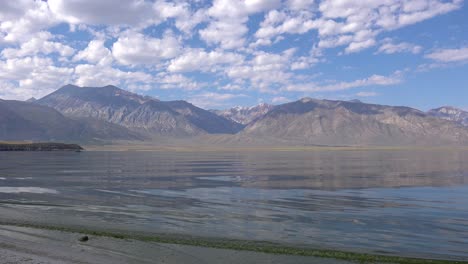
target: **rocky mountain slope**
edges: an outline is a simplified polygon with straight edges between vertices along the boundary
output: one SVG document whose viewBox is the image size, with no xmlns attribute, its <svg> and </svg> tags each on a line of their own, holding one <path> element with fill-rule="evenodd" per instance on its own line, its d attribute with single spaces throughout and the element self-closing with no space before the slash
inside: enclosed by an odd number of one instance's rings
<svg viewBox="0 0 468 264">
<path fill-rule="evenodd" d="M 241 107 L 239 106 L 232 108 L 224 110 L 209 110 L 218 115 L 236 122 L 242 124 L 246 125 L 256 119 L 264 115 L 274 108 L 274 105 L 270 105 L 265 103 L 260 104 L 255 106 L 249 107 Z"/>
<path fill-rule="evenodd" d="M 163 102 L 151 97 L 138 95 L 118 88 L 114 86 L 96 87 L 80 87 L 72 85 L 67 85 L 52 93 L 36 101 L 36 103 L 54 108 L 67 116 L 83 118 L 93 118 L 124 126 L 135 131 L 144 132 L 149 135 L 191 136 L 206 133 L 221 133 L 230 134 L 238 132 L 242 128 L 239 124 L 215 115 L 207 111 L 192 105 L 184 101 Z"/>
<path fill-rule="evenodd" d="M 123 127 L 117 125 L 90 119 L 83 120 L 81 119 L 73 119 L 66 117 L 54 109 L 49 107 L 27 102 L 8 100 L 0 100 L 0 140 L 25 140 L 68 141 L 112 140 L 116 139 L 133 140 L 144 139 L 135 133 Z"/>
<path fill-rule="evenodd" d="M 408 144 L 419 145 L 432 145 L 461 143 L 468 144 L 468 129 L 453 122 L 431 116 L 421 111 L 407 107 L 396 107 L 345 101 L 319 100 L 304 98 L 298 101 L 277 106 L 262 117 L 249 124 L 241 133 L 240 137 L 271 139 L 305 144 L 328 145 L 404 145 Z"/>
<path fill-rule="evenodd" d="M 433 109 L 429 111 L 428 112 L 429 115 L 448 120 L 456 122 L 464 126 L 468 126 L 468 112 L 457 108 L 448 106 L 444 106 L 439 108 Z"/>
<path fill-rule="evenodd" d="M 466 127 L 466 113 L 458 109 L 446 107 L 432 110 L 427 113 L 409 107 L 389 106 L 363 103 L 359 101 L 339 101 L 304 98 L 298 101 L 275 106 L 264 104 L 255 107 L 245 108 L 239 107 L 224 111 L 209 112 L 184 101 L 160 101 L 151 97 L 138 95 L 113 86 L 97 87 L 81 87 L 67 85 L 41 99 L 31 102 L 8 101 L 0 100 L 0 140 L 63 140 L 61 141 L 102 139 L 109 140 L 152 140 L 157 143 L 164 138 L 168 142 L 185 142 L 189 144 L 239 144 L 243 143 L 251 145 L 259 144 L 314 145 L 400 145 L 468 145 L 468 127 Z"/>
</svg>

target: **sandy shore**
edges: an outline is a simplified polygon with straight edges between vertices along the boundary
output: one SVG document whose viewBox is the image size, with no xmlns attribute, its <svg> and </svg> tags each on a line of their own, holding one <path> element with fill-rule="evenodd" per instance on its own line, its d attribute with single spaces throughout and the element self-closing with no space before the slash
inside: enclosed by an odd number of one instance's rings
<svg viewBox="0 0 468 264">
<path fill-rule="evenodd" d="M 183 245 L 167 244 L 139 241 L 128 239 L 119 239 L 104 237 L 90 236 L 88 242 L 79 242 L 81 234 L 68 232 L 1 225 L 0 230 L 0 263 L 4 264 L 23 263 L 34 264 L 83 263 L 117 264 L 122 263 L 286 263 L 320 263 L 329 264 L 352 263 L 346 261 L 311 257 L 270 254 L 255 252 L 208 248 Z"/>
</svg>

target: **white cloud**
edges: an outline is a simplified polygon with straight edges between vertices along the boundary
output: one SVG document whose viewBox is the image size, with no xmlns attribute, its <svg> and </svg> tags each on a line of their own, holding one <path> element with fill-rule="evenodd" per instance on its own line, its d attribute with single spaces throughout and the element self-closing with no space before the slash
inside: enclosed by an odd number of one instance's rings
<svg viewBox="0 0 468 264">
<path fill-rule="evenodd" d="M 290 102 L 291 100 L 285 97 L 281 96 L 277 97 L 272 98 L 271 102 L 274 104 L 278 104 Z"/>
<path fill-rule="evenodd" d="M 110 50 L 104 46 L 104 40 L 96 39 L 98 40 L 93 40 L 89 42 L 87 47 L 79 52 L 73 57 L 73 61 L 78 61 L 83 60 L 88 62 L 97 64 L 106 65 L 112 63 L 112 55 Z"/>
<path fill-rule="evenodd" d="M 156 64 L 162 60 L 170 59 L 176 57 L 181 51 L 181 47 L 178 39 L 171 33 L 167 33 L 160 39 L 146 36 L 140 33 L 132 32 L 127 32 L 114 43 L 112 49 L 112 53 L 116 60 L 122 64 L 127 65 L 150 64 Z"/>
<path fill-rule="evenodd" d="M 38 54 L 40 53 L 46 55 L 53 53 L 57 53 L 61 56 L 66 57 L 71 56 L 75 51 L 72 47 L 63 44 L 59 42 L 49 41 L 49 39 L 53 38 L 52 34 L 48 32 L 40 32 L 26 42 L 22 43 L 18 49 L 8 48 L 4 49 L 1 53 L 4 58 L 12 58 L 29 56 Z"/>
<path fill-rule="evenodd" d="M 74 75 L 73 77 L 74 81 L 73 82 L 80 86 L 102 86 L 112 84 L 112 85 L 121 86 L 125 87 L 132 84 L 139 84 L 137 83 L 149 84 L 153 82 L 152 76 L 144 72 L 132 71 L 124 71 L 117 69 L 111 67 L 107 65 L 102 65 L 80 64 L 75 67 Z"/>
<path fill-rule="evenodd" d="M 174 18 L 177 29 L 188 35 L 192 35 L 192 31 L 195 26 L 204 21 L 208 19 L 205 9 L 192 10 L 190 4 L 186 2 L 168 2 L 163 0 L 159 0 L 154 3 L 153 9 L 158 11 L 161 17 L 164 19 Z"/>
<path fill-rule="evenodd" d="M 264 42 L 269 39 L 278 35 L 286 33 L 293 34 L 302 34 L 307 32 L 317 26 L 311 18 L 312 14 L 308 12 L 304 13 L 296 14 L 288 14 L 284 12 L 276 10 L 273 10 L 266 14 L 263 22 L 261 22 L 260 27 L 255 34 L 256 38 L 263 39 Z"/>
<path fill-rule="evenodd" d="M 307 57 L 303 56 L 296 59 L 296 60 L 291 63 L 291 69 L 294 70 L 300 70 L 307 69 L 311 67 L 315 64 L 319 62 L 319 59 L 313 56 L 309 56 Z"/>
<path fill-rule="evenodd" d="M 303 10 L 310 10 L 314 4 L 314 0 L 287 0 L 286 3 L 289 9 L 296 11 Z"/>
<path fill-rule="evenodd" d="M 374 39 L 367 39 L 367 40 L 359 42 L 351 42 L 347 48 L 346 46 L 345 52 L 348 53 L 352 53 L 357 52 L 375 45 L 375 43 L 376 43 Z"/>
<path fill-rule="evenodd" d="M 230 83 L 229 83 L 225 85 L 220 87 L 221 88 L 217 88 L 220 90 L 235 91 L 245 90 L 244 89 L 244 87 L 238 84 Z"/>
<path fill-rule="evenodd" d="M 146 26 L 150 24 L 160 21 L 159 13 L 153 9 L 153 6 L 151 2 L 142 0 L 136 1 L 122 0 L 117 3 L 113 0 L 101 0 L 97 1 L 93 0 L 48 0 L 48 4 L 51 10 L 59 19 L 72 24 L 108 25 Z"/>
<path fill-rule="evenodd" d="M 206 28 L 199 31 L 200 37 L 207 43 L 211 45 L 219 45 L 221 48 L 226 49 L 242 48 L 245 43 L 245 36 L 248 32 L 248 28 L 246 24 L 248 20 L 248 16 L 255 13 L 265 11 L 279 6 L 281 0 L 248 0 L 242 1 L 220 0 L 214 0 L 213 5 L 208 9 L 207 13 L 212 19 Z"/>
<path fill-rule="evenodd" d="M 468 61 L 468 47 L 464 47 L 466 48 L 452 49 L 442 49 L 426 55 L 425 57 L 434 60 L 442 62 L 457 62 Z"/>
<path fill-rule="evenodd" d="M 378 93 L 374 92 L 360 92 L 356 93 L 356 96 L 361 97 L 373 97 L 378 96 Z"/>
<path fill-rule="evenodd" d="M 225 106 L 227 101 L 237 98 L 247 97 L 247 95 L 243 94 L 221 93 L 207 92 L 206 92 L 195 95 L 188 99 L 189 102 L 197 106 L 204 108 L 211 108 Z"/>
<path fill-rule="evenodd" d="M 348 0 L 215 0 L 211 1 L 127 0 L 116 2 L 112 0 L 48 0 L 3 1 L 0 11 L 0 71 L 1 95 L 22 97 L 41 94 L 46 90 L 56 88 L 64 82 L 73 82 L 83 85 L 96 85 L 116 84 L 136 90 L 165 89 L 197 90 L 209 86 L 220 91 L 247 91 L 252 90 L 271 93 L 280 98 L 280 90 L 303 91 L 335 91 L 374 85 L 392 85 L 402 80 L 397 73 L 389 76 L 375 75 L 354 81 L 316 82 L 310 69 L 316 64 L 326 60 L 331 64 L 336 63 L 331 53 L 336 51 L 339 55 L 359 52 L 374 46 L 377 54 L 422 53 L 422 47 L 402 40 L 392 31 L 461 8 L 463 0 L 364 0 L 360 1 Z M 443 49 L 424 55 L 430 64 L 422 65 L 417 70 L 449 66 L 451 62 L 468 62 L 468 47 L 456 49 Z M 13 92 L 4 92 L 11 87 Z M 280 51 L 285 47 L 291 48 L 285 51 Z M 382 34 L 390 37 L 381 39 Z"/>
<path fill-rule="evenodd" d="M 218 45 L 222 48 L 227 49 L 231 49 L 240 48 L 244 46 L 245 40 L 244 35 L 248 32 L 248 28 L 245 24 L 247 21 L 246 17 L 241 19 L 223 20 L 214 21 L 210 23 L 208 27 L 200 31 L 200 37 L 204 40 L 211 45 Z"/>
<path fill-rule="evenodd" d="M 0 61 L 0 82 L 9 84 L 5 87 L 2 87 L 2 95 L 8 98 L 26 99 L 32 96 L 38 98 L 52 91 L 57 87 L 69 82 L 74 69 L 65 67 L 59 67 L 55 66 L 52 60 L 48 58 L 42 58 L 36 56 L 32 57 L 28 57 L 8 59 L 4 61 Z"/>
<path fill-rule="evenodd" d="M 330 48 L 346 45 L 345 53 L 359 52 L 375 45 L 377 41 L 376 37 L 383 32 L 394 30 L 401 27 L 417 23 L 448 12 L 458 9 L 462 6 L 462 0 L 445 1 L 441 0 L 385 0 L 381 1 L 367 0 L 360 1 L 348 0 L 323 0 L 318 5 L 318 13 L 313 7 L 311 1 L 296 0 L 287 2 L 291 12 L 273 10 L 266 14 L 264 20 L 255 34 L 257 45 L 270 45 L 272 37 L 283 34 L 303 34 L 313 29 L 318 31 L 320 48 Z M 301 10 L 303 5 L 310 7 Z"/>
<path fill-rule="evenodd" d="M 249 81 L 252 87 L 265 92 L 269 91 L 271 85 L 278 84 L 287 84 L 289 81 L 292 75 L 289 71 L 290 67 L 290 62 L 296 50 L 294 49 L 288 49 L 280 54 L 270 53 L 260 51 L 255 53 L 253 59 L 242 64 L 234 66 L 228 69 L 227 70 L 227 75 L 238 82 Z"/>
<path fill-rule="evenodd" d="M 397 72 L 390 76 L 374 75 L 367 78 L 357 80 L 348 82 L 338 82 L 331 84 L 323 85 L 319 85 L 314 83 L 302 84 L 293 84 L 289 85 L 284 88 L 285 91 L 315 92 L 329 92 L 346 90 L 356 88 L 370 86 L 385 86 L 397 84 L 401 82 L 401 73 Z"/>
<path fill-rule="evenodd" d="M 406 52 L 416 54 L 420 53 L 422 51 L 422 47 L 421 46 L 405 42 L 398 43 L 394 43 L 389 39 L 385 39 L 382 44 L 379 48 L 377 52 L 378 53 L 392 54 L 397 53 L 402 53 Z"/>
<path fill-rule="evenodd" d="M 35 34 L 45 29 L 58 23 L 59 22 L 56 18 L 50 11 L 47 2 L 41 1 L 33 1 L 21 0 L 19 1 L 2 1 L 2 6 L 0 12 L 0 42 L 12 43 L 26 41 L 30 39 Z"/>
<path fill-rule="evenodd" d="M 159 84 L 159 88 L 164 89 L 173 89 L 192 90 L 196 90 L 201 89 L 202 85 L 191 79 L 181 74 L 175 74 L 159 73 L 155 81 Z"/>
<path fill-rule="evenodd" d="M 171 72 L 181 72 L 204 71 L 210 71 L 215 72 L 222 65 L 234 65 L 238 64 L 242 62 L 244 58 L 243 56 L 233 52 L 213 51 L 207 52 L 201 49 L 187 49 L 183 54 L 176 58 L 171 61 L 167 69 Z"/>
</svg>

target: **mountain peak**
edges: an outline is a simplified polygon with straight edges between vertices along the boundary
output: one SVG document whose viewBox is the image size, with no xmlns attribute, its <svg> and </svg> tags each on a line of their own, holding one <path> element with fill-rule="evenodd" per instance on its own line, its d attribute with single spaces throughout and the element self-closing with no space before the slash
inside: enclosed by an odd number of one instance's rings
<svg viewBox="0 0 468 264">
<path fill-rule="evenodd" d="M 307 103 L 312 101 L 315 99 L 308 97 L 303 97 L 305 98 L 301 98 L 299 101 L 303 103 Z"/>
<path fill-rule="evenodd" d="M 453 121 L 464 126 L 468 126 L 468 112 L 458 108 L 451 106 L 443 106 L 441 107 L 429 110 L 428 113 L 429 115 L 448 120 Z"/>
<path fill-rule="evenodd" d="M 231 134 L 240 130 L 243 126 L 202 109 L 198 108 L 183 100 L 168 102 L 163 102 L 148 96 L 141 95 L 110 85 L 99 87 L 80 87 L 72 85 L 67 85 L 53 93 L 46 96 L 38 101 L 38 103 L 44 105 L 54 108 L 67 116 L 74 118 L 90 118 L 95 120 L 99 120 L 123 126 L 130 129 L 143 133 L 165 133 L 177 135 L 192 135 L 200 133 L 224 133 Z"/>
</svg>

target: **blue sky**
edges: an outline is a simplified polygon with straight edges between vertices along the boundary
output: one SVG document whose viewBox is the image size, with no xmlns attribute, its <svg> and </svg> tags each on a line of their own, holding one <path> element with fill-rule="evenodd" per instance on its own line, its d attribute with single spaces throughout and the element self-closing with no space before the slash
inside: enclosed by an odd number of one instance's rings
<svg viewBox="0 0 468 264">
<path fill-rule="evenodd" d="M 24 100 L 33 97 L 39 98 L 68 83 L 84 86 L 101 86 L 112 84 L 124 89 L 166 100 L 184 99 L 204 108 L 225 108 L 237 105 L 248 106 L 262 102 L 278 104 L 306 97 L 347 100 L 358 99 L 367 102 L 394 105 L 407 105 L 424 110 L 443 105 L 451 105 L 468 109 L 468 8 L 464 0 L 279 0 L 151 1 L 137 0 L 133 1 L 93 0 L 52 0 L 46 1 L 21 0 L 4 2 L 0 8 L 0 98 Z"/>
</svg>

